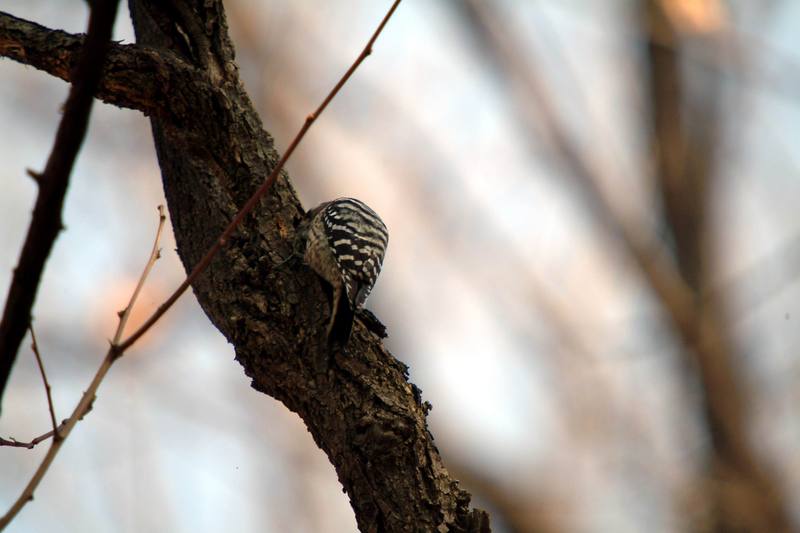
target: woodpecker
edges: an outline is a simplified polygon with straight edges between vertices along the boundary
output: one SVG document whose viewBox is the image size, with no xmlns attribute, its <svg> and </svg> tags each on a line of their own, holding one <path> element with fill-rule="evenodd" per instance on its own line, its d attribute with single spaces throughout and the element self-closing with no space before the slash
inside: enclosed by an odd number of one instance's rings
<svg viewBox="0 0 800 533">
<path fill-rule="evenodd" d="M 363 306 L 380 272 L 388 241 L 388 231 L 380 217 L 370 208 L 361 201 L 351 198 L 341 198 L 323 203 L 310 211 L 304 224 L 301 228 L 301 234 L 305 239 L 304 262 L 333 287 L 333 297 L 330 320 L 327 329 L 328 346 L 336 345 L 344 346 L 350 338 L 355 311 Z"/>
</svg>

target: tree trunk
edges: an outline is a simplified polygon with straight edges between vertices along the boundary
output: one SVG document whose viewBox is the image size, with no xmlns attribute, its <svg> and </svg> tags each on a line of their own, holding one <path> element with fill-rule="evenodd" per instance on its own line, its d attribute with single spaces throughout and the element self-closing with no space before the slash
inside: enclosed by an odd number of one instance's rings
<svg viewBox="0 0 800 533">
<path fill-rule="evenodd" d="M 208 317 L 235 347 L 236 355 L 256 389 L 274 397 L 301 416 L 318 446 L 327 453 L 350 499 L 361 531 L 490 531 L 486 513 L 469 509 L 470 495 L 459 488 L 444 467 L 425 420 L 427 410 L 416 387 L 407 381 L 407 368 L 388 353 L 377 336 L 357 321 L 348 354 L 328 355 L 323 338 L 329 304 L 319 279 L 299 261 L 283 261 L 291 254 L 296 227 L 305 214 L 285 173 L 192 288 Z M 187 271 L 192 268 L 280 158 L 241 84 L 221 2 L 159 2 L 151 0 L 132 0 L 130 6 L 138 44 L 175 56 L 191 68 L 179 76 L 170 77 L 170 105 L 150 117 L 166 196 L 180 256 Z"/>
</svg>

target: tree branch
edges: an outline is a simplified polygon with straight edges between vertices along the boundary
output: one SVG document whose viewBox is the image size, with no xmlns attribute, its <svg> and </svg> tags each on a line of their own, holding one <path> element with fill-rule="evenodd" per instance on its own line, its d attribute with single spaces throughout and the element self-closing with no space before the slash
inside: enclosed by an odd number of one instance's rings
<svg viewBox="0 0 800 533">
<path fill-rule="evenodd" d="M 286 163 L 304 137 L 307 131 L 341 89 L 362 62 L 371 54 L 374 43 L 399 4 L 400 0 L 395 1 L 361 53 L 313 113 L 308 115 L 303 125 L 290 144 L 286 151 L 272 170 L 269 175 L 226 227 L 220 236 L 180 285 L 168 298 L 145 322 L 142 326 L 120 345 L 120 350 L 124 351 L 133 344 L 154 325 L 206 268 L 236 230 L 244 218 L 251 213 L 275 182 Z"/>
<path fill-rule="evenodd" d="M 681 275 L 692 290 L 700 290 L 702 238 L 705 227 L 705 210 L 708 175 L 691 176 L 685 165 L 688 153 L 693 148 L 687 137 L 688 125 L 685 120 L 683 104 L 687 97 L 680 62 L 681 53 L 676 32 L 669 22 L 656 1 L 644 0 L 641 6 L 648 58 L 646 77 L 648 84 L 650 103 L 647 127 L 652 126 L 651 137 L 651 147 L 655 164 L 655 181 L 660 190 L 666 227 L 674 240 L 675 256 Z M 703 115 L 710 115 L 710 109 L 699 110 Z M 671 46 L 662 46 L 661 42 L 670 42 Z M 709 116 L 713 123 L 715 117 Z"/>
<path fill-rule="evenodd" d="M 53 436 L 57 433 L 61 434 L 61 431 L 66 427 L 68 420 L 64 420 L 61 424 L 56 427 L 55 430 L 51 430 L 29 441 L 19 441 L 13 438 L 7 439 L 0 437 L 0 446 L 13 447 L 23 447 L 28 449 L 32 449 L 37 445 Z M 84 416 L 91 410 L 91 406 L 84 412 Z"/>
<path fill-rule="evenodd" d="M 761 464 L 750 443 L 747 408 L 749 395 L 747 383 L 735 362 L 737 348 L 722 309 L 723 293 L 713 293 L 709 298 L 702 298 L 713 283 L 712 252 L 708 242 L 707 212 L 711 199 L 709 193 L 713 184 L 716 151 L 720 138 L 719 120 L 721 96 L 719 80 L 714 72 L 690 93 L 680 65 L 681 55 L 694 44 L 704 48 L 721 47 L 724 39 L 721 31 L 691 35 L 686 28 L 681 28 L 661 3 L 654 0 L 642 0 L 640 7 L 642 35 L 647 46 L 651 106 L 652 140 L 655 149 L 656 175 L 663 202 L 665 223 L 674 238 L 674 250 L 679 274 L 693 294 L 698 318 L 686 326 L 696 328 L 684 337 L 703 343 L 697 349 L 689 345 L 687 355 L 693 360 L 704 391 L 702 406 L 709 432 L 712 452 L 707 462 L 708 476 L 721 481 L 710 494 L 715 530 L 730 530 L 747 523 L 752 531 L 790 531 L 791 527 L 786 497 L 779 482 Z M 731 486 L 736 486 L 737 496 L 731 497 Z"/>
<path fill-rule="evenodd" d="M 522 48 L 497 9 L 476 0 L 458 4 L 463 13 L 474 26 L 476 35 L 502 70 L 502 74 L 526 89 L 513 94 L 533 137 L 542 129 L 551 142 L 555 152 L 565 165 L 598 222 L 620 242 L 663 308 L 670 325 L 683 344 L 684 354 L 690 363 L 697 366 L 705 395 L 705 408 L 714 438 L 723 445 L 722 452 L 725 482 L 736 477 L 737 490 L 745 489 L 755 504 L 755 511 L 745 510 L 770 526 L 761 531 L 789 531 L 784 495 L 755 455 L 749 443 L 745 417 L 745 388 L 732 360 L 733 346 L 719 310 L 708 306 L 697 306 L 699 296 L 656 243 L 655 236 L 624 219 L 599 185 L 603 180 L 582 149 L 571 137 L 557 113 L 548 87 L 539 77 L 530 57 L 522 58 L 518 52 Z M 695 228 L 681 228 L 684 249 L 696 250 L 698 243 L 692 242 L 697 236 L 686 234 Z M 689 162 L 693 172 L 707 173 L 710 168 L 699 160 Z M 690 264 L 695 260 L 686 255 L 687 272 L 696 267 Z M 679 169 L 661 169 L 674 175 Z M 670 139 L 671 147 L 676 140 L 674 135 Z"/>
<path fill-rule="evenodd" d="M 444 467 L 425 423 L 426 411 L 417 388 L 407 382 L 406 367 L 387 352 L 379 339 L 357 321 L 347 355 L 329 356 L 323 333 L 329 305 L 319 278 L 301 263 L 283 261 L 292 253 L 296 227 L 306 216 L 284 171 L 280 172 L 268 196 L 258 203 L 192 286 L 205 313 L 236 348 L 236 357 L 252 380 L 253 387 L 274 397 L 301 416 L 317 444 L 327 453 L 351 502 L 361 531 L 488 531 L 488 518 L 483 511 L 469 509 L 469 494 L 459 488 Z M 181 260 L 190 272 L 281 160 L 243 88 L 234 63 L 222 4 L 218 1 L 192 3 L 177 16 L 170 6 L 155 0 L 135 0 L 130 4 L 138 44 L 167 52 L 203 71 L 214 87 L 194 86 L 182 91 L 183 104 L 173 106 L 173 116 L 151 116 L 160 166 Z"/>
<path fill-rule="evenodd" d="M 96 88 L 100 79 L 117 8 L 117 0 L 98 1 L 91 11 L 88 34 L 71 78 L 74 82 L 65 105 L 63 116 L 58 128 L 52 150 L 43 173 L 36 176 L 39 190 L 31 221 L 18 263 L 13 275 L 0 325 L 0 401 L 7 384 L 20 344 L 31 321 L 31 313 L 44 267 L 58 234 L 62 230 L 61 212 L 73 165 L 85 135 Z M 0 38 L 0 49 L 6 49 L 4 41 Z"/>
<path fill-rule="evenodd" d="M 119 313 L 120 320 L 111 344 L 101 364 L 91 382 L 71 414 L 70 418 L 52 432 L 54 437 L 50 447 L 27 485 L 7 513 L 0 518 L 0 531 L 4 530 L 14 519 L 23 507 L 33 499 L 33 495 L 50 466 L 78 421 L 82 419 L 91 409 L 98 389 L 111 367 L 124 353 L 119 347 L 126 323 L 143 285 L 156 261 L 160 256 L 159 242 L 166 219 L 163 206 L 158 205 L 159 221 L 152 249 L 144 269 L 125 309 Z M 46 435 L 34 440 L 46 439 Z M 33 443 L 28 447 L 33 448 Z"/>
<path fill-rule="evenodd" d="M 348 493 L 361 531 L 399 531 L 412 530 L 489 531 L 487 513 L 469 509 L 469 496 L 446 471 L 426 425 L 426 410 L 418 389 L 407 381 L 407 368 L 388 353 L 379 338 L 357 321 L 348 355 L 329 356 L 323 336 L 329 305 L 318 277 L 299 263 L 280 264 L 293 250 L 295 228 L 305 215 L 285 172 L 280 171 L 268 196 L 256 205 L 192 287 L 210 319 L 236 347 L 236 355 L 256 389 L 276 397 L 303 418 L 318 445 L 327 453 Z M 196 265 L 268 175 L 275 170 L 280 158 L 241 85 L 221 1 L 177 3 L 149 0 L 133 0 L 130 8 L 137 36 L 137 46 L 112 46 L 106 80 L 98 91 L 98 97 L 112 103 L 143 110 L 151 116 L 159 161 L 180 255 L 187 271 Z M 8 37 L 8 16 L 0 16 L 0 54 L 59 73 L 69 62 L 66 58 L 55 62 L 24 51 L 23 37 Z M 67 34 L 55 34 L 67 47 L 75 45 Z M 27 31 L 42 31 L 27 22 Z M 33 49 L 46 53 L 44 44 Z"/>
<path fill-rule="evenodd" d="M 197 84 L 202 82 L 192 68 L 171 55 L 135 45 L 125 45 L 110 43 L 100 82 L 96 89 L 95 96 L 102 101 L 120 107 L 138 110 L 147 115 L 169 113 L 171 89 L 185 83 Z M 75 69 L 85 37 L 51 29 L 0 11 L 0 55 L 43 71 L 68 82 L 74 79 Z"/>
</svg>

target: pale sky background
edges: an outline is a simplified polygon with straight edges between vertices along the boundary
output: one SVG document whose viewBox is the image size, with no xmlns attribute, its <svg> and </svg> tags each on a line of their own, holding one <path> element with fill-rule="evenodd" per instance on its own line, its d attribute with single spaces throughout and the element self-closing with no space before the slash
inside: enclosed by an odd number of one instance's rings
<svg viewBox="0 0 800 533">
<path fill-rule="evenodd" d="M 383 216 L 391 236 L 383 273 L 367 305 L 389 326 L 389 350 L 411 367 L 411 377 L 434 407 L 428 420 L 445 462 L 490 513 L 497 493 L 539 513 L 562 531 L 584 532 L 684 531 L 681 508 L 697 489 L 696 466 L 707 444 L 695 411 L 696 392 L 683 382 L 674 342 L 644 286 L 614 241 L 598 228 L 545 142 L 524 127 L 507 84 L 481 48 L 455 2 L 405 0 L 368 59 L 314 127 L 287 166 L 305 207 L 342 195 L 359 197 Z M 111 370 L 89 415 L 76 427 L 36 494 L 8 531 L 121 532 L 355 532 L 352 511 L 331 466 L 298 417 L 270 398 L 251 389 L 229 346 L 189 294 Z M 741 68 L 725 62 L 725 132 L 713 214 L 719 283 L 734 282 L 729 308 L 753 390 L 754 435 L 758 448 L 780 472 L 788 494 L 800 494 L 800 360 L 798 350 L 800 231 L 797 141 L 800 129 L 799 3 L 789 1 L 728 3 L 725 18 L 742 51 Z M 67 194 L 65 221 L 37 298 L 34 323 L 60 418 L 66 418 L 98 367 L 116 323 L 149 252 L 163 195 L 148 122 L 141 114 L 98 103 Z M 629 1 L 504 1 L 495 2 L 520 40 L 519 56 L 534 61 L 574 134 L 603 171 L 616 204 L 644 227 L 652 226 L 656 215 L 642 151 L 645 97 L 640 71 L 643 55 L 633 29 Z M 391 2 L 346 1 L 233 0 L 225 3 L 243 79 L 278 147 L 282 149 L 362 48 Z M 44 168 L 68 85 L 30 67 L 0 59 L 0 298 L 4 299 L 37 192 L 24 170 Z M 50 427 L 41 379 L 26 340 L 6 393 L 0 435 L 27 441 Z M 4 0 L 0 9 L 47 26 L 82 33 L 86 23 L 85 2 Z M 0 506 L 7 508 L 26 484 L 47 446 L 34 449 L 0 448 Z M 184 277 L 170 229 L 162 242 L 163 253 L 140 301 L 141 317 L 154 309 Z M 563 310 L 579 352 L 563 342 L 534 302 L 542 290 Z M 127 9 L 121 7 L 114 38 L 133 42 Z M 500 512 L 493 514 L 494 531 L 505 532 Z M 792 508 L 800 524 L 800 501 Z"/>
</svg>

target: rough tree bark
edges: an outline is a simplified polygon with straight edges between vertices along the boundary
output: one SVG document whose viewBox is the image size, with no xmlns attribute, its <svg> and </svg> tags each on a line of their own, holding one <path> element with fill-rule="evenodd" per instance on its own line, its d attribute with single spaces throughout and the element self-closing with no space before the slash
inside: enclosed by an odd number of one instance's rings
<svg viewBox="0 0 800 533">
<path fill-rule="evenodd" d="M 407 381 L 407 368 L 387 352 L 378 336 L 357 319 L 348 355 L 327 356 L 323 336 L 329 304 L 321 281 L 298 261 L 281 262 L 291 253 L 296 227 L 305 214 L 285 172 L 252 216 L 248 218 L 192 288 L 210 320 L 231 343 L 254 388 L 276 398 L 301 416 L 319 447 L 328 455 L 350 500 L 360 531 L 490 531 L 487 514 L 469 507 L 470 497 L 446 471 L 426 424 L 427 404 L 421 401 L 419 390 Z M 150 116 L 165 191 L 180 256 L 189 271 L 275 165 L 279 157 L 239 79 L 221 1 L 209 0 L 180 1 L 133 0 L 129 2 L 138 44 L 112 46 L 98 97 L 110 103 L 143 111 Z M 0 54 L 67 79 L 82 37 L 55 31 L 0 13 Z"/>
</svg>

